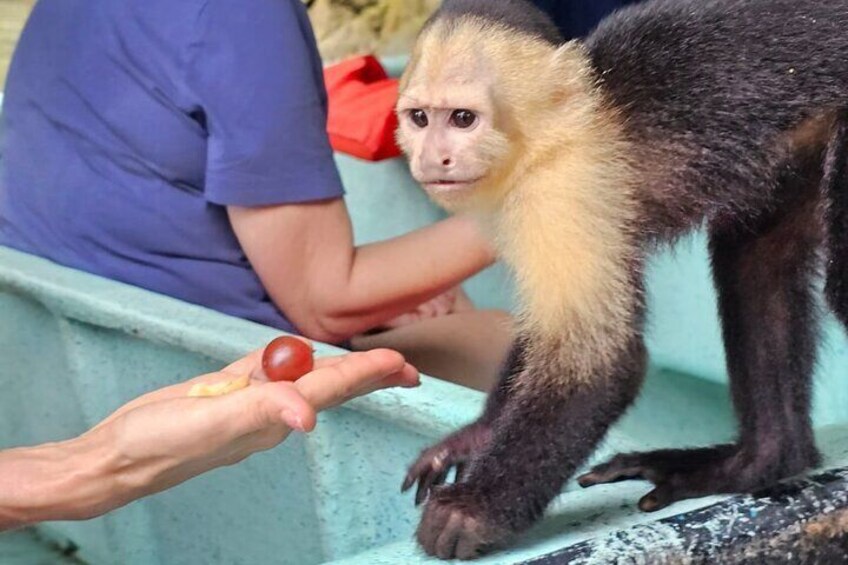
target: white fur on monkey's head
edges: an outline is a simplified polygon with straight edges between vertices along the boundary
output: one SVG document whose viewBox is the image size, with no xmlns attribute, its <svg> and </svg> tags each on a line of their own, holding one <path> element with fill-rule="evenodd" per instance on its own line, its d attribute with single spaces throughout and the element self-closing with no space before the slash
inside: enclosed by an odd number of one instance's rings
<svg viewBox="0 0 848 565">
<path fill-rule="evenodd" d="M 548 117 L 574 89 L 583 73 L 574 71 L 583 65 L 577 44 L 558 45 L 491 20 L 473 16 L 441 17 L 437 15 L 422 31 L 401 81 L 397 110 L 399 119 L 398 142 L 408 157 L 413 176 L 436 202 L 453 211 L 499 200 L 509 175 L 520 168 L 520 157 L 525 154 L 528 144 L 544 143 L 549 131 Z M 571 73 L 564 72 L 563 62 L 571 62 Z"/>
</svg>

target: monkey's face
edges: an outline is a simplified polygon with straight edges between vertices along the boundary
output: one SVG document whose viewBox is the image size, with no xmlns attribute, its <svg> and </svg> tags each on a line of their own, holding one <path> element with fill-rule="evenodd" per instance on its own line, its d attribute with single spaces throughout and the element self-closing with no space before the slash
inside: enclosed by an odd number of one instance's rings
<svg viewBox="0 0 848 565">
<path fill-rule="evenodd" d="M 506 138 L 495 126 L 495 108 L 492 102 L 491 84 L 466 76 L 453 80 L 443 77 L 418 77 L 414 71 L 407 87 L 401 95 L 397 108 L 399 121 L 398 142 L 408 157 L 412 174 L 434 201 L 446 208 L 456 210 L 468 207 L 475 193 L 483 190 L 495 172 L 496 166 L 507 150 Z"/>
</svg>

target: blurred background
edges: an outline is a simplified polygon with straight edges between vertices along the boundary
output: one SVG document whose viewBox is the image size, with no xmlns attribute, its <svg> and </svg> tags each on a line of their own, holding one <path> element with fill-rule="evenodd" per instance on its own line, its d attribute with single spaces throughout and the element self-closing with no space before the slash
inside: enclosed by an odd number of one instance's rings
<svg viewBox="0 0 848 565">
<path fill-rule="evenodd" d="M 410 51 L 414 39 L 425 20 L 440 4 L 442 0 L 306 0 L 309 12 L 322 57 L 326 65 L 352 55 L 372 53 L 382 56 L 400 55 Z"/>
<path fill-rule="evenodd" d="M 309 11 L 324 62 L 329 64 L 354 54 L 374 53 L 386 56 L 402 54 L 408 51 L 418 30 L 428 16 L 439 4 L 441 0 L 303 0 Z M 4 87 L 10 58 L 23 26 L 35 0 L 0 0 L 0 88 Z"/>
<path fill-rule="evenodd" d="M 385 57 L 407 54 L 418 31 L 426 19 L 440 4 L 442 0 L 301 0 L 307 6 L 324 63 L 331 64 L 352 55 L 373 54 Z M 600 18 L 618 8 L 639 1 L 633 0 L 531 0 L 551 15 L 566 39 L 583 36 L 592 29 Z M 0 0 L 0 84 L 4 84 L 10 56 L 28 14 L 36 0 Z"/>
<path fill-rule="evenodd" d="M 13 50 L 26 19 L 36 0 L 0 0 L 0 88 L 4 87 L 9 63 Z"/>
</svg>

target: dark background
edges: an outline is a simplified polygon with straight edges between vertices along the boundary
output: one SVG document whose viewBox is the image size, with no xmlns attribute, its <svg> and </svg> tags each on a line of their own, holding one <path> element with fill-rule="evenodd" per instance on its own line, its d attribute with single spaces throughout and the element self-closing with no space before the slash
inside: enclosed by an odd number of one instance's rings
<svg viewBox="0 0 848 565">
<path fill-rule="evenodd" d="M 566 40 L 585 36 L 607 15 L 618 8 L 636 3 L 640 0 L 531 0 L 535 5 L 549 13 L 560 29 Z"/>
</svg>

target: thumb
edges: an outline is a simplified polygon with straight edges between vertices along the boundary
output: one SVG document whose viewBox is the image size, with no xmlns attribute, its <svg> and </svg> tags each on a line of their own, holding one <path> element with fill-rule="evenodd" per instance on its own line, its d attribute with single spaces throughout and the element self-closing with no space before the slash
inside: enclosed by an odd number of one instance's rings
<svg viewBox="0 0 848 565">
<path fill-rule="evenodd" d="M 282 382 L 272 382 L 255 387 L 260 395 L 260 413 L 269 425 L 282 422 L 291 428 L 303 432 L 307 432 L 313 430 L 316 424 L 316 414 L 315 409 L 292 383 Z"/>
<path fill-rule="evenodd" d="M 282 425 L 303 432 L 312 431 L 316 422 L 315 410 L 299 391 L 289 382 L 270 382 L 268 383 L 256 383 L 243 390 L 214 399 L 202 399 L 206 400 L 216 400 L 230 404 L 229 409 L 224 408 L 222 412 L 229 412 L 238 429 L 234 431 L 236 435 L 244 435 L 271 427 Z"/>
</svg>

